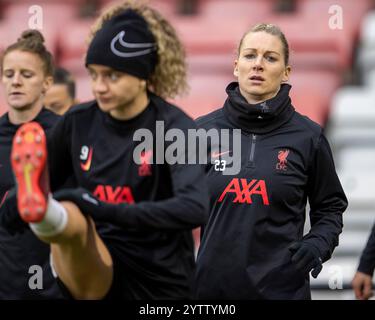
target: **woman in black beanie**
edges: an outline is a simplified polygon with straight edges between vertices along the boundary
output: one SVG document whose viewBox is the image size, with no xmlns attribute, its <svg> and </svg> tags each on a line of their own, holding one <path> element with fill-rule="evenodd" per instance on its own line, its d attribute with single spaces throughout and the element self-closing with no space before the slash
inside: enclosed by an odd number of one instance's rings
<svg viewBox="0 0 375 320">
<path fill-rule="evenodd" d="M 289 49 L 286 38 L 277 26 L 259 23 L 246 33 L 241 40 L 234 69 L 238 82 L 230 83 L 226 89 L 228 97 L 222 108 L 197 120 L 198 126 L 207 130 L 218 129 L 241 129 L 241 153 L 234 154 L 232 147 L 223 148 L 222 143 L 211 147 L 211 164 L 206 168 L 209 184 L 211 211 L 208 222 L 205 226 L 197 260 L 196 287 L 196 297 L 202 299 L 310 299 L 309 272 L 316 278 L 322 267 L 322 263 L 330 258 L 342 229 L 342 214 L 347 206 L 347 201 L 336 173 L 329 145 L 319 125 L 295 111 L 289 96 L 291 86 L 287 83 L 291 69 L 288 63 Z M 307 234 L 303 235 L 307 199 L 309 200 L 311 228 Z M 224 174 L 230 167 L 229 159 L 241 164 L 241 170 L 235 175 Z"/>
<path fill-rule="evenodd" d="M 170 24 L 155 10 L 134 1 L 126 1 L 101 15 L 93 30 L 86 58 L 86 66 L 90 75 L 95 101 L 76 106 L 65 115 L 55 128 L 48 143 L 48 158 L 50 170 L 50 187 L 54 194 L 50 195 L 46 167 L 46 143 L 42 129 L 34 124 L 21 127 L 14 141 L 12 153 L 13 168 L 18 184 L 18 206 L 21 217 L 41 240 L 51 244 L 51 261 L 62 289 L 70 296 L 77 299 L 119 298 L 124 299 L 185 299 L 190 297 L 190 287 L 194 269 L 194 247 L 191 230 L 205 222 L 207 216 L 208 198 L 200 165 L 157 163 L 156 148 L 167 148 L 173 141 L 154 142 L 145 149 L 139 150 L 135 134 L 139 128 L 150 132 L 154 138 L 159 124 L 166 130 L 177 129 L 187 134 L 188 129 L 196 129 L 194 121 L 164 99 L 180 93 L 186 88 L 186 72 L 183 48 Z M 66 178 L 73 173 L 78 189 L 61 190 Z"/>
</svg>

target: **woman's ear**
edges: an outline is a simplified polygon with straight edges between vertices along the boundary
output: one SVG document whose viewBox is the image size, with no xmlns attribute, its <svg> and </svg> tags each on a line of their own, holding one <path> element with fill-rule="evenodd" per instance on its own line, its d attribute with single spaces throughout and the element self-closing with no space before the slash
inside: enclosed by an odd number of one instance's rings
<svg viewBox="0 0 375 320">
<path fill-rule="evenodd" d="M 53 84 L 53 77 L 51 76 L 47 76 L 44 80 L 42 92 L 42 94 L 45 94 L 48 90 Z"/>
<path fill-rule="evenodd" d="M 140 88 L 144 90 L 146 90 L 147 86 L 147 81 L 142 79 L 140 82 Z"/>
<path fill-rule="evenodd" d="M 234 62 L 234 69 L 233 73 L 235 77 L 238 77 L 238 61 L 237 58 Z"/>
<path fill-rule="evenodd" d="M 290 74 L 291 70 L 291 66 L 289 65 L 287 66 L 286 67 L 284 71 L 284 74 L 282 80 L 282 82 L 287 82 L 289 79 Z"/>
</svg>

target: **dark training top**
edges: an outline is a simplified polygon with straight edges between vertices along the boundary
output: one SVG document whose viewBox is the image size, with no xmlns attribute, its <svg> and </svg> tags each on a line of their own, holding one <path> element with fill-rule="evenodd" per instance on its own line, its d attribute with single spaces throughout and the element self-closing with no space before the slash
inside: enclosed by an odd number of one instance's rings
<svg viewBox="0 0 375 320">
<path fill-rule="evenodd" d="M 52 190 L 58 190 L 68 176 L 73 173 L 80 187 L 87 189 L 102 201 L 119 204 L 130 204 L 125 212 L 122 226 L 96 221 L 97 231 L 121 266 L 120 270 L 128 277 L 127 289 L 134 299 L 168 299 L 189 298 L 191 281 L 195 267 L 194 256 L 194 245 L 190 230 L 206 222 L 208 211 L 208 198 L 204 176 L 204 167 L 199 165 L 167 164 L 155 164 L 156 147 L 161 148 L 160 144 L 156 145 L 155 139 L 148 149 L 134 155 L 141 161 L 138 165 L 133 159 L 133 151 L 141 142 L 133 140 L 133 135 L 137 129 L 149 129 L 154 138 L 156 134 L 156 121 L 163 121 L 165 133 L 172 128 L 181 129 L 186 135 L 188 128 L 196 128 L 195 122 L 177 108 L 149 92 L 150 102 L 144 111 L 133 119 L 125 121 L 116 120 L 107 113 L 102 112 L 95 101 L 77 106 L 66 114 L 54 129 L 49 145 L 50 176 Z M 165 151 L 172 142 L 166 142 Z"/>
<path fill-rule="evenodd" d="M 62 297 L 53 277 L 49 265 L 49 261 L 50 247 L 38 239 L 30 229 L 26 229 L 23 233 L 11 234 L 4 228 L 0 226 L 0 299 L 54 299 Z M 13 137 L 20 126 L 10 123 L 7 112 L 0 119 L 0 203 L 3 202 L 6 195 L 9 190 L 14 187 L 15 183 L 10 163 L 10 156 Z M 43 109 L 33 121 L 38 122 L 46 131 L 47 136 L 50 129 L 60 117 L 48 110 Z M 42 289 L 38 288 L 41 283 L 37 278 L 38 273 L 42 270 L 43 274 Z M 0 214 L 5 213 L 0 210 Z"/>
<path fill-rule="evenodd" d="M 361 255 L 360 262 L 358 267 L 358 271 L 365 273 L 371 276 L 373 276 L 374 271 L 375 267 L 375 224 L 374 224 L 371 232 L 367 242 L 366 246 Z"/>
<path fill-rule="evenodd" d="M 210 156 L 215 162 L 207 166 L 211 211 L 208 222 L 205 227 L 197 260 L 197 269 L 195 295 L 201 299 L 310 299 L 309 275 L 302 275 L 291 262 L 291 254 L 287 248 L 294 242 L 302 240 L 316 247 L 324 261 L 330 258 L 342 229 L 342 214 L 347 206 L 347 200 L 335 171 L 334 164 L 329 146 L 320 126 L 296 112 L 291 104 L 289 96 L 290 85 L 283 84 L 277 96 L 262 103 L 250 106 L 239 92 L 238 83 L 231 83 L 227 88 L 228 97 L 223 108 L 197 119 L 198 126 L 205 129 L 241 129 L 241 154 L 233 154 L 233 148 L 212 144 Z M 232 156 L 241 162 L 241 171 L 235 175 L 223 175 L 229 166 L 229 161 Z M 310 205 L 311 230 L 303 237 L 306 203 L 308 198 Z"/>
</svg>

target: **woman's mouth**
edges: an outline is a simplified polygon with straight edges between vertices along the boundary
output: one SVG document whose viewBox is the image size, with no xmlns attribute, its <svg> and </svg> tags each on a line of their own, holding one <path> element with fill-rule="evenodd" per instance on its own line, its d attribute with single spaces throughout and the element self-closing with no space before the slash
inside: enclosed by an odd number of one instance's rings
<svg viewBox="0 0 375 320">
<path fill-rule="evenodd" d="M 255 83 L 261 83 L 266 80 L 262 77 L 257 75 L 254 75 L 252 76 L 248 79 L 251 79 L 249 80 Z"/>
<path fill-rule="evenodd" d="M 13 98 L 17 98 L 23 96 L 24 94 L 20 92 L 13 92 L 8 95 Z"/>
</svg>

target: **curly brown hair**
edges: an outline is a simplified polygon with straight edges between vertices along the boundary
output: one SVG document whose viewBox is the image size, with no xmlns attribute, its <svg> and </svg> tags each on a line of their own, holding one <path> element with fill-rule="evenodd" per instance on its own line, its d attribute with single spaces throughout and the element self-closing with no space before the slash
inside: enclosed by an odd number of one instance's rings
<svg viewBox="0 0 375 320">
<path fill-rule="evenodd" d="M 90 44 L 97 31 L 101 29 L 102 25 L 107 21 L 113 17 L 128 9 L 132 9 L 145 19 L 150 30 L 156 39 L 158 60 L 157 64 L 154 71 L 148 79 L 148 89 L 160 96 L 164 98 L 174 98 L 175 96 L 184 94 L 188 91 L 187 78 L 187 71 L 184 48 L 176 33 L 175 29 L 172 26 L 159 12 L 147 5 L 146 1 L 125 0 L 118 4 L 111 6 L 102 13 L 92 27 L 88 40 L 88 44 Z"/>
<path fill-rule="evenodd" d="M 47 50 L 44 44 L 44 38 L 42 34 L 37 30 L 28 29 L 22 32 L 21 36 L 20 36 L 16 42 L 7 47 L 1 57 L 1 73 L 3 69 L 3 62 L 4 58 L 9 52 L 17 50 L 21 51 L 28 52 L 35 54 L 40 58 L 43 63 L 44 74 L 47 76 L 52 76 L 54 71 L 53 62 L 53 57 L 51 53 Z"/>
</svg>

